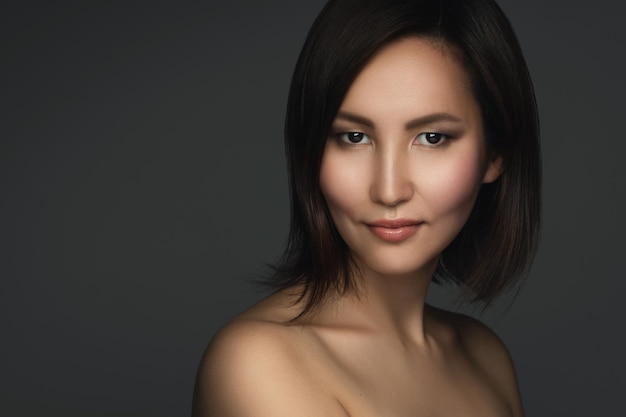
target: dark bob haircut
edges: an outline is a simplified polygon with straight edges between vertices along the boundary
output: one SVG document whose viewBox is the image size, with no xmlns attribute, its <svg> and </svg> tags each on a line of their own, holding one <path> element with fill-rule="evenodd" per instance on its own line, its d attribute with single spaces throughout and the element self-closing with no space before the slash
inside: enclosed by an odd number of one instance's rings
<svg viewBox="0 0 626 417">
<path fill-rule="evenodd" d="M 290 89 L 285 124 L 285 139 L 291 202 L 290 233 L 285 251 L 268 284 L 278 290 L 300 285 L 303 290 L 300 297 L 307 302 L 299 317 L 311 311 L 333 292 L 343 293 L 357 288 L 350 251 L 333 224 L 320 188 L 319 173 L 326 141 L 331 125 L 352 82 L 376 51 L 393 41 L 410 36 L 416 36 L 442 43 L 462 65 L 469 76 L 473 93 L 481 109 L 486 143 L 491 156 L 502 157 L 503 173 L 494 183 L 483 185 L 467 223 L 449 246 L 443 251 L 434 278 L 435 282 L 453 282 L 465 289 L 470 301 L 488 304 L 526 273 L 535 253 L 539 234 L 541 169 L 538 117 L 533 87 L 521 49 L 509 21 L 494 0 L 330 0 L 312 26 L 297 62 Z"/>
</svg>

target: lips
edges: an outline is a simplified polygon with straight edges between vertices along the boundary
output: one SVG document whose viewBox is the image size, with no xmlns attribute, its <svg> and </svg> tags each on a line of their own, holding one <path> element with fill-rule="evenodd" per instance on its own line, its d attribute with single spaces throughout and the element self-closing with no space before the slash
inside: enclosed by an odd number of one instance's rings
<svg viewBox="0 0 626 417">
<path fill-rule="evenodd" d="M 423 222 L 414 220 L 404 219 L 396 219 L 390 220 L 384 219 L 366 223 L 367 226 L 374 235 L 385 242 L 396 243 L 401 242 L 412 236 Z"/>
</svg>

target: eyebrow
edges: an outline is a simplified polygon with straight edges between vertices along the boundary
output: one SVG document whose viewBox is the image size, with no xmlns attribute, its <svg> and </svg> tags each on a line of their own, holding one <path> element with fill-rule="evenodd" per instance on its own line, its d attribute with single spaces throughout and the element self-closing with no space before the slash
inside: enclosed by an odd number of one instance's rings
<svg viewBox="0 0 626 417">
<path fill-rule="evenodd" d="M 419 126 L 442 121 L 455 122 L 462 122 L 462 119 L 449 113 L 441 112 L 439 113 L 435 113 L 416 118 L 409 121 L 405 124 L 405 129 L 410 130 Z M 337 113 L 336 119 L 352 122 L 374 129 L 376 124 L 370 119 L 353 113 L 342 111 Z"/>
</svg>

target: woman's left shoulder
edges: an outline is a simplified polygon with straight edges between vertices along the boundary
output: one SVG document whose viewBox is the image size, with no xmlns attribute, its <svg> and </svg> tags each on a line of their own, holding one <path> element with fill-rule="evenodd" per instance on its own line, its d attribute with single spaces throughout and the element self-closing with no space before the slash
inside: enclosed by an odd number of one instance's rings
<svg viewBox="0 0 626 417">
<path fill-rule="evenodd" d="M 454 336 L 455 340 L 462 345 L 469 355 L 479 362 L 489 366 L 489 362 L 496 362 L 498 366 L 502 365 L 502 361 L 512 366 L 512 362 L 511 357 L 504 343 L 492 329 L 478 320 L 468 315 L 452 312 L 429 306 L 428 312 L 432 322 L 436 323 L 441 333 L 447 333 Z"/>
<path fill-rule="evenodd" d="M 450 312 L 430 307 L 432 316 L 447 329 L 449 333 L 454 335 L 455 344 L 480 371 L 484 375 L 488 378 L 493 386 L 498 388 L 507 399 L 513 410 L 520 410 L 513 415 L 523 415 L 520 395 L 514 363 L 507 347 L 498 335 L 490 328 L 480 321 L 467 315 Z"/>
</svg>

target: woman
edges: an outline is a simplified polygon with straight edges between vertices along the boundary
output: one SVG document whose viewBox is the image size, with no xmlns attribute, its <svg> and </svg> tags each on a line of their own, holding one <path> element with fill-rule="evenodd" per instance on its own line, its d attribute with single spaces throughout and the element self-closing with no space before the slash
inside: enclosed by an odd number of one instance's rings
<svg viewBox="0 0 626 417">
<path fill-rule="evenodd" d="M 272 280 L 276 292 L 229 323 L 212 341 L 200 366 L 194 399 L 194 416 L 354 416 L 523 416 L 513 364 L 505 347 L 493 332 L 474 319 L 425 305 L 425 296 L 431 281 L 451 281 L 461 286 L 472 300 L 488 304 L 525 272 L 534 254 L 539 222 L 540 165 L 537 116 L 532 86 L 519 45 L 505 16 L 492 0 L 331 0 L 314 23 L 301 53 L 291 85 L 286 122 L 286 143 L 292 204 L 289 244 Z"/>
</svg>

